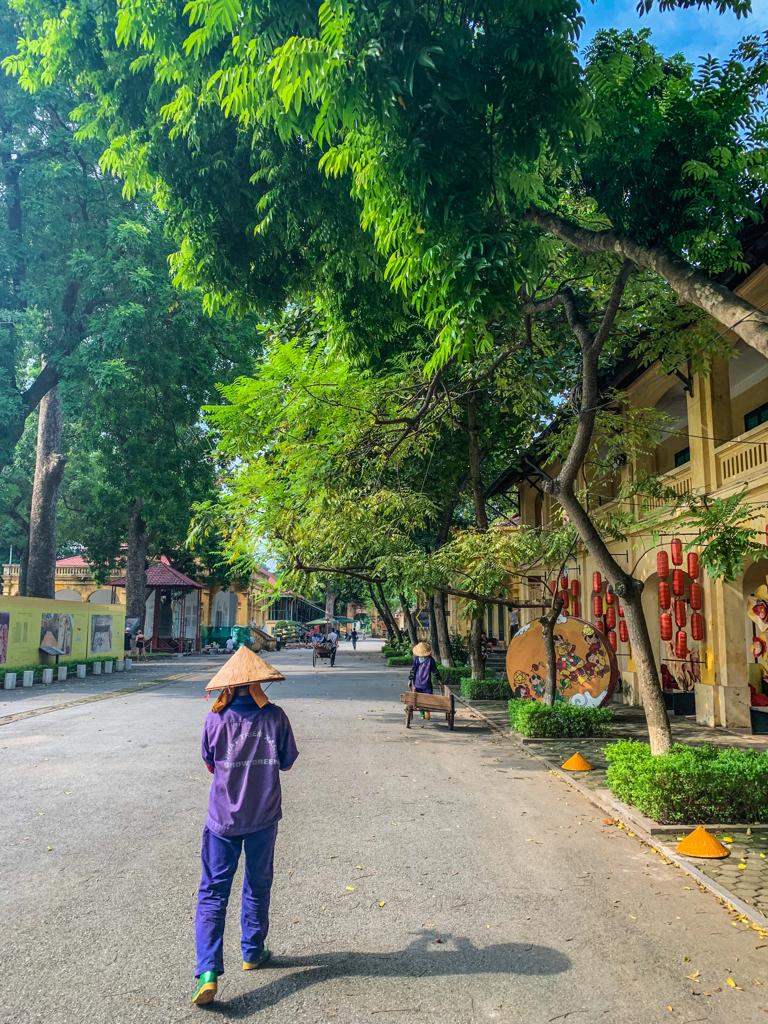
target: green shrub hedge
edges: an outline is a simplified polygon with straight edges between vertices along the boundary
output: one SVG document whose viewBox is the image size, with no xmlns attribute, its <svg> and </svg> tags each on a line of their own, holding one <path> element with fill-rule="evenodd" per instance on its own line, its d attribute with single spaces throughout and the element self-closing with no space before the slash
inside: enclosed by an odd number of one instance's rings
<svg viewBox="0 0 768 1024">
<path fill-rule="evenodd" d="M 391 667 L 395 667 L 410 666 L 413 661 L 413 655 L 392 655 L 387 658 L 387 664 Z"/>
<path fill-rule="evenodd" d="M 578 737 L 603 737 L 609 735 L 613 720 L 613 711 L 608 708 L 593 708 L 576 706 L 559 701 L 550 707 L 535 700 L 511 699 L 508 705 L 510 727 L 524 736 L 542 738 Z"/>
<path fill-rule="evenodd" d="M 608 786 L 618 798 L 637 807 L 643 813 L 660 823 L 768 823 L 768 752 L 720 747 L 710 745 L 691 747 L 676 743 L 668 754 L 653 757 L 647 743 L 627 740 L 614 743 L 606 748 Z"/>
<path fill-rule="evenodd" d="M 439 665 L 439 673 L 443 682 L 447 684 L 459 684 L 462 679 L 470 675 L 471 669 L 467 666 L 455 666 L 451 667 Z"/>
<path fill-rule="evenodd" d="M 462 677 L 460 683 L 461 695 L 468 700 L 504 700 L 509 698 L 510 688 L 506 679 L 500 679 L 487 673 L 485 680 L 476 680 L 466 676 Z"/>
</svg>

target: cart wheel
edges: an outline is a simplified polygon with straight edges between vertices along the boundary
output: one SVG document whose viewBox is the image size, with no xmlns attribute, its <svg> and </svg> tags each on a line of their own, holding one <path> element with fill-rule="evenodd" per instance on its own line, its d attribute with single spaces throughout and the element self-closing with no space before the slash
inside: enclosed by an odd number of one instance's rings
<svg viewBox="0 0 768 1024">
<path fill-rule="evenodd" d="M 315 648 L 313 646 L 313 652 L 312 659 L 313 669 L 316 665 L 317 653 Z"/>
</svg>

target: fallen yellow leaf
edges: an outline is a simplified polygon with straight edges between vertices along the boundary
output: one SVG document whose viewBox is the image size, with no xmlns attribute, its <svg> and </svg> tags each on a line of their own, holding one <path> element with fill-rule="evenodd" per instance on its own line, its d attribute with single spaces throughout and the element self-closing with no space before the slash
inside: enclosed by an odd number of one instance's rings
<svg viewBox="0 0 768 1024">
<path fill-rule="evenodd" d="M 385 906 L 385 902 L 384 900 L 380 900 L 378 903 L 378 905 L 381 909 L 382 908 Z"/>
<path fill-rule="evenodd" d="M 355 891 L 355 887 L 351 885 L 347 885 L 346 887 L 346 891 L 349 892 L 353 892 Z"/>
<path fill-rule="evenodd" d="M 743 862 L 741 862 L 737 865 L 739 870 L 744 870 L 747 868 L 747 864 Z"/>
<path fill-rule="evenodd" d="M 740 988 L 732 977 L 728 977 L 726 983 L 729 987 L 737 990 L 741 990 Z"/>
<path fill-rule="evenodd" d="M 671 1013 L 673 1012 L 673 1006 L 670 1004 L 666 1006 L 666 1010 Z"/>
<path fill-rule="evenodd" d="M 695 981 L 700 977 L 700 972 L 698 969 L 687 975 L 688 980 Z"/>
<path fill-rule="evenodd" d="M 723 842 L 726 843 L 732 843 L 734 842 L 734 838 L 730 836 L 723 836 Z"/>
</svg>

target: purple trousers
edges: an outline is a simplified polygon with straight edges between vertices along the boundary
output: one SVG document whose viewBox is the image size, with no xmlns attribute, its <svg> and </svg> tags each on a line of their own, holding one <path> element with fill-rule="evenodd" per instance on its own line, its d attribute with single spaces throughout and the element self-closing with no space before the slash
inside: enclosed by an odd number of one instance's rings
<svg viewBox="0 0 768 1024">
<path fill-rule="evenodd" d="M 233 879 L 240 856 L 241 848 L 245 848 L 245 868 L 243 882 L 241 920 L 241 944 L 243 960 L 250 962 L 257 960 L 263 949 L 269 926 L 270 891 L 273 879 L 273 858 L 277 829 L 276 825 L 245 836 L 223 837 L 204 827 L 201 854 L 202 872 L 195 923 L 197 956 L 196 977 L 207 971 L 223 974 L 223 940 L 227 906 Z"/>
</svg>

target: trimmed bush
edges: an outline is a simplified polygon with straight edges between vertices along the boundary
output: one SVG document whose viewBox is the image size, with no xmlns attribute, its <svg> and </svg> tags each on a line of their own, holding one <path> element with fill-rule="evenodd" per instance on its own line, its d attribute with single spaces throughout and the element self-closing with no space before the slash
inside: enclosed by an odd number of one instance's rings
<svg viewBox="0 0 768 1024">
<path fill-rule="evenodd" d="M 505 700 L 509 698 L 510 688 L 506 679 L 499 679 L 489 674 L 482 680 L 476 680 L 466 676 L 462 677 L 460 685 L 461 695 L 468 700 Z"/>
<path fill-rule="evenodd" d="M 510 699 L 508 706 L 509 721 L 512 729 L 527 737 L 546 738 L 579 737 L 603 737 L 609 735 L 613 720 L 613 711 L 608 708 L 594 708 L 577 706 L 558 701 L 550 707 L 535 700 L 519 699 Z"/>
<path fill-rule="evenodd" d="M 395 655 L 387 657 L 387 664 L 391 667 L 398 667 L 411 666 L 413 659 L 412 655 L 405 656 Z"/>
<path fill-rule="evenodd" d="M 450 667 L 439 665 L 439 674 L 443 682 L 447 684 L 459 684 L 462 679 L 470 675 L 471 669 L 467 666 L 458 666 Z"/>
<path fill-rule="evenodd" d="M 607 784 L 618 798 L 637 807 L 642 813 L 661 823 L 768 823 L 768 752 L 705 745 L 693 747 L 675 743 L 669 753 L 653 757 L 648 743 L 626 740 L 611 744 L 605 749 L 608 762 Z"/>
</svg>

